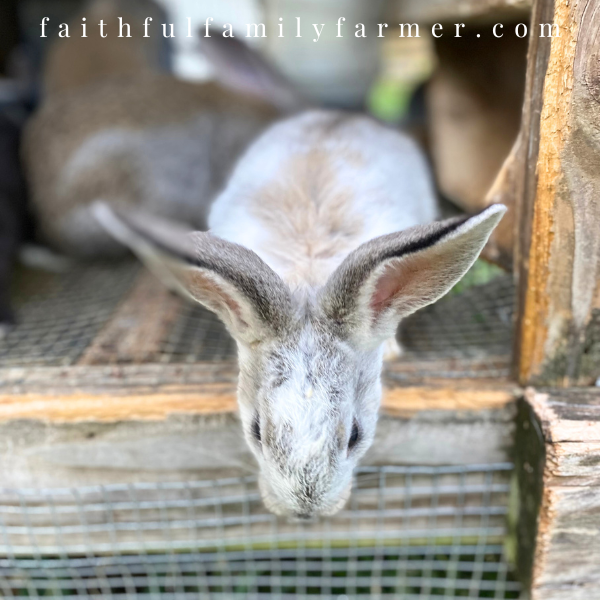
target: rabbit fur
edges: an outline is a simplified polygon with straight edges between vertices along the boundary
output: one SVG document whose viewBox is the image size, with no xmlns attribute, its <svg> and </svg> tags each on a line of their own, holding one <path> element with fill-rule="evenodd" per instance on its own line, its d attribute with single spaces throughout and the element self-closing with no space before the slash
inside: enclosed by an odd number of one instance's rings
<svg viewBox="0 0 600 600">
<path fill-rule="evenodd" d="M 172 225 L 135 211 L 116 210 L 103 203 L 94 208 L 98 219 L 116 238 L 130 247 L 169 285 L 217 313 L 237 341 L 239 366 L 238 398 L 244 434 L 260 466 L 260 489 L 266 506 L 275 513 L 300 520 L 337 512 L 349 496 L 353 469 L 372 443 L 382 393 L 381 376 L 383 344 L 395 334 L 399 320 L 444 295 L 472 265 L 506 208 L 496 204 L 477 216 L 431 223 L 437 216 L 436 201 L 427 164 L 412 140 L 362 115 L 313 109 L 272 126 L 245 153 L 210 211 L 209 232 L 184 234 Z"/>
<path fill-rule="evenodd" d="M 91 27 L 87 38 L 74 37 L 57 40 L 47 59 L 45 82 L 46 95 L 41 107 L 28 125 L 24 142 L 24 158 L 34 207 L 41 232 L 50 244 L 68 254 L 89 257 L 121 254 L 125 248 L 98 226 L 90 211 L 92 202 L 103 200 L 117 206 L 138 208 L 157 215 L 181 221 L 195 228 L 205 229 L 208 208 L 216 193 L 221 189 L 237 158 L 253 139 L 284 112 L 294 110 L 300 101 L 292 87 L 254 52 L 235 39 L 204 38 L 201 46 L 219 67 L 216 72 L 225 82 L 192 83 L 180 80 L 160 69 L 159 50 L 150 46 L 156 36 L 144 39 L 141 32 L 132 30 L 132 38 L 118 38 L 114 29 L 107 28 L 108 39 L 101 39 Z M 116 28 L 116 15 L 124 15 L 124 22 L 138 23 L 143 8 L 133 9 L 144 0 L 92 0 L 84 11 L 91 25 L 102 16 L 111 27 Z M 80 27 L 81 17 L 77 17 L 71 28 Z"/>
</svg>

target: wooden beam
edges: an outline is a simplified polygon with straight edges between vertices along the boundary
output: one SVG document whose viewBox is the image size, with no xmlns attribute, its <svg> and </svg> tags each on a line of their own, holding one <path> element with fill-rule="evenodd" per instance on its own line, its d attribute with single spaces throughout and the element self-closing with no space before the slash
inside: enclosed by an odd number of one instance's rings
<svg viewBox="0 0 600 600">
<path fill-rule="evenodd" d="M 24 375 L 22 368 L 5 370 L 0 389 L 0 422 L 30 419 L 59 423 L 163 420 L 174 414 L 201 415 L 231 413 L 237 410 L 236 397 L 237 369 L 234 363 L 203 363 L 196 365 L 86 366 L 38 369 Z M 386 377 L 381 412 L 394 416 L 409 417 L 426 410 L 449 411 L 480 411 L 501 409 L 515 400 L 519 391 L 514 385 L 500 381 L 457 380 L 433 381 L 426 385 L 399 385 Z"/>
<path fill-rule="evenodd" d="M 173 415 L 180 414 L 192 415 L 234 412 L 237 408 L 235 390 L 229 385 L 215 385 L 201 386 L 160 387 L 150 392 L 144 389 L 130 389 L 125 393 L 106 393 L 80 392 L 49 394 L 31 394 L 0 396 L 0 422 L 24 419 L 32 419 L 47 422 L 67 423 L 80 422 L 109 422 L 155 420 L 163 420 Z"/>
<path fill-rule="evenodd" d="M 520 286 L 517 316 L 516 369 L 520 382 L 541 385 L 590 385 L 600 376 L 600 285 L 600 237 L 598 233 L 600 222 L 600 135 L 596 124 L 600 121 L 600 72 L 597 66 L 600 53 L 600 0 L 578 0 L 557 3 L 553 9 L 551 0 L 537 0 L 534 11 L 536 22 L 553 22 L 559 27 L 560 37 L 537 39 L 537 48 L 530 56 L 529 84 L 532 88 L 533 110 L 528 149 L 525 180 L 517 209 L 521 224 L 516 260 Z M 543 97 L 539 119 L 536 104 Z M 549 46 L 547 66 L 543 64 Z"/>
<path fill-rule="evenodd" d="M 531 600 L 587 600 L 600 597 L 600 477 L 597 472 L 600 461 L 600 390 L 591 388 L 546 391 L 529 388 L 526 393 L 526 398 L 534 413 L 542 431 L 545 445 L 545 466 L 543 474 L 543 491 L 537 529 L 537 536 L 531 590 Z"/>
<path fill-rule="evenodd" d="M 478 386 L 474 381 L 470 385 L 444 386 L 430 386 L 408 387 L 385 388 L 382 403 L 382 410 L 386 415 L 410 417 L 420 412 L 428 410 L 445 411 L 479 411 L 500 409 L 515 401 L 518 392 L 513 386 L 500 386 L 493 388 Z"/>
<path fill-rule="evenodd" d="M 493 184 L 486 194 L 484 205 L 488 206 L 493 203 L 504 203 L 509 209 L 499 226 L 493 233 L 484 251 L 484 255 L 490 260 L 508 268 L 514 269 L 516 274 L 522 276 L 522 269 L 526 268 L 527 263 L 522 259 L 524 250 L 529 248 L 534 197 L 537 183 L 537 164 L 540 130 L 540 115 L 544 99 L 544 85 L 550 52 L 551 38 L 538 36 L 541 23 L 551 23 L 553 18 L 553 0 L 535 0 L 529 24 L 530 33 L 527 60 L 525 88 L 521 117 L 520 128 L 514 144 Z M 519 290 L 520 296 L 517 302 L 518 307 L 524 303 L 524 287 Z M 517 344 L 514 350 L 514 355 L 519 355 L 520 349 Z"/>
<path fill-rule="evenodd" d="M 114 396 L 107 390 L 94 396 L 63 388 L 63 396 L 11 397 L 9 405 L 0 400 L 4 413 L 0 419 L 0 488 L 63 488 L 142 481 L 188 481 L 233 477 L 256 472 L 256 462 L 242 432 L 236 407 L 234 389 L 223 383 L 159 388 L 150 392 L 146 389 L 116 388 Z M 477 394 L 465 381 L 447 390 L 436 387 L 411 387 L 385 399 L 374 442 L 361 465 L 463 465 L 501 463 L 511 460 L 514 432 L 515 403 L 509 389 L 484 388 Z"/>
<path fill-rule="evenodd" d="M 0 395 L 0 422 L 28 419 L 59 423 L 137 421 L 156 421 L 166 419 L 173 415 L 205 415 L 237 412 L 236 390 L 233 384 L 207 384 L 203 385 L 160 386 L 150 391 L 145 388 L 131 388 L 118 392 L 90 392 L 74 390 L 51 393 L 29 393 L 14 395 Z M 423 411 L 477 411 L 501 409 L 515 400 L 515 392 L 509 388 L 497 389 L 459 389 L 423 386 L 389 389 L 385 389 L 382 401 L 382 414 L 407 418 Z"/>
</svg>

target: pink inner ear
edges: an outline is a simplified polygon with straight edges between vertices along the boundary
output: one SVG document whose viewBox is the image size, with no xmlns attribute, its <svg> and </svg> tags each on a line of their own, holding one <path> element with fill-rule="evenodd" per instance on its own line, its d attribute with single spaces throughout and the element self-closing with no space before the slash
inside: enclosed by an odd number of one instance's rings
<svg viewBox="0 0 600 600">
<path fill-rule="evenodd" d="M 398 261 L 394 264 L 388 265 L 376 283 L 375 289 L 370 302 L 370 308 L 373 310 L 375 319 L 383 311 L 389 307 L 397 296 L 401 293 L 407 282 L 410 274 L 410 268 L 408 268 L 404 261 Z"/>
<path fill-rule="evenodd" d="M 241 305 L 233 298 L 211 278 L 199 271 L 192 271 L 187 271 L 185 275 L 186 284 L 192 296 L 204 302 L 212 308 L 218 313 L 226 306 L 233 312 L 238 320 L 240 325 L 245 327 L 247 324 L 242 317 Z"/>
</svg>

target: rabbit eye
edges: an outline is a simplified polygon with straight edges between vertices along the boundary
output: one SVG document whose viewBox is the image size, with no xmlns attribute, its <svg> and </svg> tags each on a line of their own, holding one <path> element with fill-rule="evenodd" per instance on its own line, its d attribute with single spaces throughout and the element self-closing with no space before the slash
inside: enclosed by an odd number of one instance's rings
<svg viewBox="0 0 600 600">
<path fill-rule="evenodd" d="M 261 436 L 259 419 L 258 415 L 256 415 L 253 421 L 251 429 L 252 433 L 254 437 L 258 443 L 261 443 Z"/>
<path fill-rule="evenodd" d="M 348 449 L 351 450 L 354 448 L 359 441 L 360 437 L 360 433 L 358 425 L 356 421 L 354 421 L 351 433 L 348 444 Z"/>
</svg>

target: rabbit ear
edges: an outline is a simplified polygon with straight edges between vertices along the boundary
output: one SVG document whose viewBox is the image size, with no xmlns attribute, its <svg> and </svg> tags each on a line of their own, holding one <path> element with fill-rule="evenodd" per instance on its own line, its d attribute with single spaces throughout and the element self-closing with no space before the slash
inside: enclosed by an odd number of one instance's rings
<svg viewBox="0 0 600 600">
<path fill-rule="evenodd" d="M 132 249 L 138 256 L 167 286 L 186 295 L 216 313 L 237 340 L 249 344 L 284 335 L 290 325 L 292 312 L 290 295 L 286 286 L 276 273 L 253 252 L 241 246 L 224 240 L 205 232 L 189 233 L 166 221 L 138 213 L 117 211 L 103 203 L 96 203 L 92 209 L 99 222 L 119 241 Z"/>
<path fill-rule="evenodd" d="M 492 231 L 507 210 L 503 205 L 494 205 L 472 218 L 458 218 L 423 226 L 419 226 L 400 232 L 376 238 L 364 244 L 351 253 L 332 275 L 322 291 L 320 300 L 323 311 L 342 335 L 365 347 L 375 347 L 394 334 L 400 319 L 435 301 L 449 291 L 469 269 L 478 256 Z"/>
<path fill-rule="evenodd" d="M 237 92 L 249 95 L 264 100 L 284 112 L 291 112 L 306 107 L 307 103 L 302 97 L 300 93 L 286 77 L 273 66 L 260 54 L 236 38 L 226 37 L 218 34 L 214 34 L 209 37 L 201 37 L 200 48 L 213 67 L 217 80 L 223 85 Z"/>
</svg>

